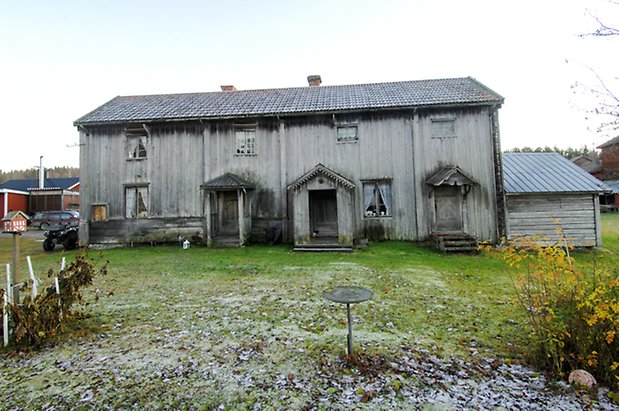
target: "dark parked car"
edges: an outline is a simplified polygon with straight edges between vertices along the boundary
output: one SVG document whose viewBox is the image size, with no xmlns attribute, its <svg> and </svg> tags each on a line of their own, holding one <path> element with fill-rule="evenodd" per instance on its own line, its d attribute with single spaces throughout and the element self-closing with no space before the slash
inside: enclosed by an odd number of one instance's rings
<svg viewBox="0 0 619 411">
<path fill-rule="evenodd" d="M 71 223 L 79 223 L 79 213 L 75 211 L 68 210 L 66 211 L 52 211 L 38 212 L 32 217 L 31 222 L 31 227 L 38 227 L 45 230 L 53 226 L 61 225 L 65 225 Z"/>
</svg>

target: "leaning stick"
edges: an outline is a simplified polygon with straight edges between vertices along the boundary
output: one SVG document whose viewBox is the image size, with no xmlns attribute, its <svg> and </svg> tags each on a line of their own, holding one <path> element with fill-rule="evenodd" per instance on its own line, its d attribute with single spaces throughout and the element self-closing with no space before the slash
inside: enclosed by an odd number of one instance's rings
<svg viewBox="0 0 619 411">
<path fill-rule="evenodd" d="M 32 291 L 31 295 L 33 300 L 37 297 L 38 293 L 37 281 L 35 276 L 34 273 L 32 265 L 30 256 L 25 257 L 27 260 L 29 273 L 31 282 L 32 282 Z"/>
</svg>

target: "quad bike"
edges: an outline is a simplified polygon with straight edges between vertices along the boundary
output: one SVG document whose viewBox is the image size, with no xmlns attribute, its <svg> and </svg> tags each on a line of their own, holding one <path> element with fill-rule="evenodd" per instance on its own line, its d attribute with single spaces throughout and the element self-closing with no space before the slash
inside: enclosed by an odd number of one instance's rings
<svg viewBox="0 0 619 411">
<path fill-rule="evenodd" d="M 68 224 L 64 225 L 57 225 L 44 232 L 45 239 L 43 243 L 43 249 L 46 251 L 53 251 L 56 244 L 61 243 L 65 250 L 71 250 L 77 248 L 79 244 L 78 228 L 77 224 Z"/>
</svg>

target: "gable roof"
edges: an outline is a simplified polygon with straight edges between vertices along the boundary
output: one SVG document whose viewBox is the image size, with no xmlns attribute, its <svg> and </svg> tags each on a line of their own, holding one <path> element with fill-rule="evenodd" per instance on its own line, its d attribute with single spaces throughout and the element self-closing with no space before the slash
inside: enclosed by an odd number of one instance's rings
<svg viewBox="0 0 619 411">
<path fill-rule="evenodd" d="M 39 182 L 38 179 L 13 179 L 0 184 L 0 189 L 7 189 L 26 192 L 30 191 L 32 189 L 38 189 Z M 79 177 L 70 177 L 68 178 L 46 178 L 44 181 L 44 189 L 60 189 L 67 190 L 79 183 Z"/>
<path fill-rule="evenodd" d="M 462 186 L 467 185 L 469 186 L 478 185 L 470 178 L 457 166 L 449 166 L 441 169 L 433 175 L 427 179 L 426 184 L 431 185 L 438 187 L 443 185 L 458 186 Z"/>
<path fill-rule="evenodd" d="M 317 176 L 320 175 L 324 176 L 330 179 L 336 183 L 348 189 L 352 189 L 355 188 L 355 184 L 346 178 L 344 177 L 320 163 L 319 162 L 316 166 L 304 174 L 287 187 L 287 190 L 298 190 L 302 186 Z"/>
<path fill-rule="evenodd" d="M 598 193 L 609 191 L 609 187 L 599 180 L 569 160 L 557 153 L 502 153 L 505 190 L 507 194 L 524 193 L 555 193 L 584 192 Z"/>
<path fill-rule="evenodd" d="M 75 121 L 73 125 L 89 125 L 166 120 L 182 120 L 227 118 L 249 116 L 284 115 L 307 113 L 329 113 L 341 111 L 362 110 L 391 109 L 448 105 L 477 105 L 502 104 L 504 98 L 471 77 L 460 78 L 349 85 L 301 87 L 273 89 L 227 91 L 217 92 L 138 96 L 119 96 Z"/>
<path fill-rule="evenodd" d="M 597 147 L 599 149 L 606 148 L 619 144 L 619 136 L 605 142 Z"/>
<path fill-rule="evenodd" d="M 215 191 L 227 191 L 241 189 L 255 189 L 255 186 L 238 176 L 231 173 L 227 173 L 223 175 L 215 178 L 201 185 L 203 189 Z"/>
</svg>

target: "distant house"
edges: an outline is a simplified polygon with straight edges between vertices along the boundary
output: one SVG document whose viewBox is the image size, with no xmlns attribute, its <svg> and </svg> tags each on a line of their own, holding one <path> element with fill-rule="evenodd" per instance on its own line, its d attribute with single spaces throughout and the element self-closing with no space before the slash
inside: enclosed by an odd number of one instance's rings
<svg viewBox="0 0 619 411">
<path fill-rule="evenodd" d="M 602 164 L 601 180 L 615 180 L 619 179 L 619 137 L 616 137 L 596 147 L 600 150 L 600 157 Z"/>
<path fill-rule="evenodd" d="M 320 76 L 309 76 L 307 87 L 239 91 L 228 85 L 219 92 L 140 96 L 118 96 L 75 121 L 80 137 L 81 218 L 80 233 L 82 243 L 123 243 L 177 240 L 180 236 L 200 239 L 209 245 L 272 241 L 279 239 L 303 247 L 334 245 L 347 248 L 362 239 L 390 239 L 421 240 L 441 232 L 465 232 L 481 240 L 496 241 L 503 219 L 501 199 L 502 187 L 498 116 L 504 98 L 472 78 L 461 78 L 320 87 Z"/>
<path fill-rule="evenodd" d="M 50 178 L 44 179 L 42 188 L 38 179 L 16 179 L 0 184 L 0 211 L 3 217 L 10 211 L 21 211 L 28 214 L 32 214 L 39 211 L 79 209 L 79 193 L 80 187 L 79 178 L 74 177 L 70 178 Z"/>
<path fill-rule="evenodd" d="M 615 179 L 613 180 L 605 180 L 604 183 L 608 185 L 612 191 L 610 193 L 606 193 L 601 199 L 602 203 L 602 210 L 606 209 L 608 211 L 615 211 L 619 210 L 619 179 Z"/>
<path fill-rule="evenodd" d="M 598 179 L 602 179 L 602 164 L 599 156 L 595 155 L 580 155 L 571 159 L 572 162 L 582 168 L 589 173 Z"/>
<path fill-rule="evenodd" d="M 556 153 L 503 153 L 503 165 L 506 200 L 507 224 L 507 237 L 511 239 L 521 236 L 537 236 L 543 244 L 559 242 L 564 235 L 573 246 L 601 246 L 600 208 L 599 195 L 610 189 L 605 184 L 562 156 Z"/>
</svg>

